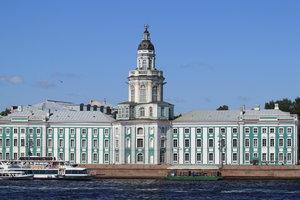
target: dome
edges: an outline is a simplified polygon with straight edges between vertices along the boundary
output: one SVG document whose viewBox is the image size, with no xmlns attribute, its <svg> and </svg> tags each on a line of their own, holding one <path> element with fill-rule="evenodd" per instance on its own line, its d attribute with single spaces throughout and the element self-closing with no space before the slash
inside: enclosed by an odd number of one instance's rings
<svg viewBox="0 0 300 200">
<path fill-rule="evenodd" d="M 139 50 L 154 50 L 154 46 L 151 42 L 150 40 L 141 40 L 143 41 L 139 44 L 138 49 Z"/>
</svg>

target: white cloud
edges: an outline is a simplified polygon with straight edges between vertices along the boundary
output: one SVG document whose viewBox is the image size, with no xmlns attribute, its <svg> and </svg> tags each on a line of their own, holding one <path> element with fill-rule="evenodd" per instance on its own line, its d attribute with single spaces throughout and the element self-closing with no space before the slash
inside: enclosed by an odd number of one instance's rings
<svg viewBox="0 0 300 200">
<path fill-rule="evenodd" d="M 23 79 L 19 76 L 14 76 L 7 79 L 7 80 L 12 83 L 16 84 L 24 82 L 23 81 Z"/>
<path fill-rule="evenodd" d="M 46 80 L 41 80 L 37 82 L 36 85 L 38 87 L 47 89 L 53 87 L 55 87 L 55 84 Z"/>
<path fill-rule="evenodd" d="M 10 77 L 6 78 L 8 77 L 2 77 L 2 75 L 0 78 L 0 82 L 9 82 L 14 84 L 18 84 L 23 82 L 23 81 L 22 77 L 18 76 L 14 76 Z"/>
</svg>

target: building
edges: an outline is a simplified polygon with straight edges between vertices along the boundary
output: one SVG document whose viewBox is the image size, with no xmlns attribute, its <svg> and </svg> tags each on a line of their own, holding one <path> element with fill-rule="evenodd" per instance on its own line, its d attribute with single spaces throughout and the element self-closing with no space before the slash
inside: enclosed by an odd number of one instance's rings
<svg viewBox="0 0 300 200">
<path fill-rule="evenodd" d="M 129 72 L 128 79 L 128 101 L 118 104 L 118 112 L 116 116 L 112 106 L 93 101 L 86 105 L 82 104 L 74 104 L 69 102 L 49 101 L 33 105 L 15 107 L 11 114 L 0 118 L 0 159 L 17 159 L 21 156 L 54 156 L 61 160 L 68 160 L 73 163 L 110 164 L 173 164 L 192 165 L 196 164 L 207 165 L 250 165 L 257 164 L 280 165 L 294 165 L 298 159 L 298 116 L 280 111 L 278 106 L 269 110 L 261 109 L 256 105 L 254 109 L 247 109 L 243 106 L 240 110 L 216 111 L 194 111 L 184 114 L 178 118 L 174 119 L 174 105 L 164 101 L 163 95 L 164 79 L 163 72 L 156 68 L 155 57 L 155 48 L 151 41 L 148 26 L 145 26 L 142 41 L 138 46 L 137 55 L 137 67 Z"/>
</svg>

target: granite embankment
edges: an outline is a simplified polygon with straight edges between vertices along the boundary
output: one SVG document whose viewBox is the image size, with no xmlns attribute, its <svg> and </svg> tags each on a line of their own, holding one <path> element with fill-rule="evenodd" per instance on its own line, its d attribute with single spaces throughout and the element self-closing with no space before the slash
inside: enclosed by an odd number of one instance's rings
<svg viewBox="0 0 300 200">
<path fill-rule="evenodd" d="M 162 178 L 167 176 L 170 171 L 168 168 L 172 165 L 103 165 L 85 164 L 81 164 L 80 167 L 85 167 L 89 169 L 91 173 L 96 174 L 96 177 L 101 178 Z M 225 179 L 300 179 L 300 166 L 268 166 L 264 165 L 250 166 L 231 166 L 227 165 L 222 167 L 220 171 L 222 175 Z M 190 171 L 195 172 L 198 170 L 192 169 L 183 169 L 179 171 Z M 206 169 L 206 171 L 210 171 Z"/>
</svg>

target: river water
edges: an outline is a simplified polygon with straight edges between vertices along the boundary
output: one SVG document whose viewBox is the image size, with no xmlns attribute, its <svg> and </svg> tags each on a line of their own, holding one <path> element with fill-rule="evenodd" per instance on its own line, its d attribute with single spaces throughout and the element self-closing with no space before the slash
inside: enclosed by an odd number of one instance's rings
<svg viewBox="0 0 300 200">
<path fill-rule="evenodd" d="M 45 199 L 49 200 L 54 199 L 173 199 L 210 199 L 227 200 L 260 199 L 272 200 L 291 199 L 300 199 L 300 180 L 233 180 L 211 181 L 175 181 L 148 179 L 104 179 L 92 181 L 0 181 L 0 199 Z"/>
</svg>

